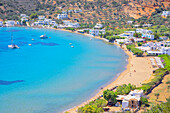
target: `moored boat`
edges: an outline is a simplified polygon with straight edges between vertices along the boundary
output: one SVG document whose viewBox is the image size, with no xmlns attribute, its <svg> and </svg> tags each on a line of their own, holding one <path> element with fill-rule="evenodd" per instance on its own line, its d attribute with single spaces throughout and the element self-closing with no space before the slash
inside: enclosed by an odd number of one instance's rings
<svg viewBox="0 0 170 113">
<path fill-rule="evenodd" d="M 19 49 L 19 46 L 15 44 L 13 44 L 13 33 L 11 36 L 11 45 L 8 45 L 8 48 L 15 49 Z"/>
<path fill-rule="evenodd" d="M 41 35 L 40 38 L 42 39 L 46 39 L 49 38 L 45 35 Z"/>
</svg>

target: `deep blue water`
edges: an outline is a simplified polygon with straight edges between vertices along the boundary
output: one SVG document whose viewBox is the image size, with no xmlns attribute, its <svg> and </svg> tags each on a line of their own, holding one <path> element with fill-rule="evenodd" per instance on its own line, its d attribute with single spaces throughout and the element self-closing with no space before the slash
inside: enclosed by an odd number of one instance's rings
<svg viewBox="0 0 170 113">
<path fill-rule="evenodd" d="M 14 27 L 12 28 L 0 28 L 0 113 L 56 113 L 61 112 L 74 106 L 79 104 L 93 96 L 100 88 L 112 81 L 114 77 L 125 69 L 127 62 L 127 57 L 122 49 L 116 46 L 107 44 L 100 40 L 96 39 L 90 40 L 90 37 L 85 36 L 67 32 L 63 31 L 59 31 L 44 29 L 20 28 Z M 13 31 L 14 43 L 20 47 L 20 49 L 9 49 L 7 46 L 10 44 L 11 34 Z M 38 37 L 43 34 L 45 34 L 52 38 L 42 40 Z M 71 48 L 70 42 L 75 48 Z M 34 37 L 34 41 L 30 40 Z M 28 46 L 28 44 L 32 44 L 32 46 Z"/>
</svg>

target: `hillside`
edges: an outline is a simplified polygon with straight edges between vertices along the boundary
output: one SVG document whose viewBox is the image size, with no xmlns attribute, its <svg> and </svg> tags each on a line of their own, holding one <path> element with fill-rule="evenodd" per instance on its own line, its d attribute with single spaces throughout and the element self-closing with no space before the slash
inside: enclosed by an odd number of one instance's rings
<svg viewBox="0 0 170 113">
<path fill-rule="evenodd" d="M 116 24 L 112 27 L 114 27 L 125 24 L 127 20 L 136 19 L 140 18 L 144 16 L 148 16 L 148 18 L 150 18 L 153 12 L 160 7 L 164 9 L 168 9 L 170 4 L 170 0 L 113 0 L 62 0 L 1 0 L 0 7 L 0 15 L 1 19 L 18 19 L 17 16 L 22 13 L 27 13 L 25 14 L 30 15 L 32 13 L 36 13 L 39 15 L 46 15 L 47 18 L 57 19 L 57 14 L 61 13 L 63 11 L 73 10 L 77 9 L 81 9 L 83 11 L 80 13 L 69 13 L 69 15 L 68 15 L 70 19 L 75 19 L 79 20 L 80 23 L 86 23 L 90 24 L 97 23 L 105 23 L 105 24 L 109 23 Z"/>
</svg>

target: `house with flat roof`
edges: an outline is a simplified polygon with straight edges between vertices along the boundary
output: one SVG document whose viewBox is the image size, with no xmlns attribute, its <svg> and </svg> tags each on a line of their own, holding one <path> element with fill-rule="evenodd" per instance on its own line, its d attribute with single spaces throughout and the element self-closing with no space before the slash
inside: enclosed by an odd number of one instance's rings
<svg viewBox="0 0 170 113">
<path fill-rule="evenodd" d="M 117 95 L 117 98 L 116 99 L 118 103 L 122 104 L 122 108 L 123 110 L 129 108 L 127 109 L 132 108 L 138 108 L 140 103 L 140 98 L 143 97 L 143 90 L 133 90 L 135 91 L 131 91 L 128 95 Z"/>
<path fill-rule="evenodd" d="M 57 17 L 59 19 L 67 19 L 68 17 L 68 15 L 66 14 L 58 14 Z"/>
<path fill-rule="evenodd" d="M 3 21 L 0 21 L 0 27 L 4 26 L 3 25 Z"/>
<path fill-rule="evenodd" d="M 151 27 L 153 25 L 151 24 L 144 24 L 141 26 L 146 27 Z"/>
<path fill-rule="evenodd" d="M 90 29 L 89 32 L 90 35 L 95 36 L 99 36 L 99 30 L 97 29 Z"/>
<path fill-rule="evenodd" d="M 162 15 L 160 15 L 166 17 L 170 15 L 170 11 L 163 11 Z"/>
<path fill-rule="evenodd" d="M 133 24 L 133 21 L 127 21 L 127 24 Z"/>
<path fill-rule="evenodd" d="M 142 34 L 142 38 L 147 38 L 153 40 L 154 40 L 154 35 L 146 34 Z"/>
<path fill-rule="evenodd" d="M 40 20 L 44 20 L 45 18 L 45 16 L 38 16 L 39 21 Z"/>
<path fill-rule="evenodd" d="M 136 29 L 136 33 L 140 33 L 151 34 L 153 32 L 151 30 L 143 29 Z"/>
<path fill-rule="evenodd" d="M 100 24 L 97 23 L 94 27 L 94 28 L 99 29 L 103 27 L 103 26 L 104 25 Z"/>
<path fill-rule="evenodd" d="M 6 20 L 6 25 L 7 27 L 14 26 L 15 25 L 15 21 L 13 20 L 8 20 L 7 22 Z"/>
<path fill-rule="evenodd" d="M 162 36 L 160 37 L 159 38 L 159 39 L 166 40 L 168 40 L 168 37 L 166 36 Z"/>
<path fill-rule="evenodd" d="M 25 14 L 20 14 L 21 19 L 23 17 L 27 18 L 29 17 Z"/>
</svg>

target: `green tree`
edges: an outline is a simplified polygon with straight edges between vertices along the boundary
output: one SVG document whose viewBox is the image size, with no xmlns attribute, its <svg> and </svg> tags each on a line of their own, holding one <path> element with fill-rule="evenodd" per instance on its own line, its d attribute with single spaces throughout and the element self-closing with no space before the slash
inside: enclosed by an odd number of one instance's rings
<svg viewBox="0 0 170 113">
<path fill-rule="evenodd" d="M 157 102 L 157 98 L 158 99 L 160 94 L 159 93 L 155 93 L 156 99 Z"/>
<path fill-rule="evenodd" d="M 148 104 L 148 99 L 143 97 L 142 96 L 140 100 L 141 104 L 146 105 Z"/>
<path fill-rule="evenodd" d="M 159 34 L 155 33 L 154 34 L 154 39 L 157 39 L 155 40 L 159 39 Z"/>
<path fill-rule="evenodd" d="M 39 17 L 38 16 L 37 13 L 32 13 L 30 16 L 31 19 L 35 19 Z"/>
<path fill-rule="evenodd" d="M 114 92 L 109 90 L 105 90 L 103 93 L 104 100 L 105 99 L 109 102 L 113 102 L 111 103 L 116 104 L 117 100 L 116 101 L 117 93 Z"/>
</svg>

